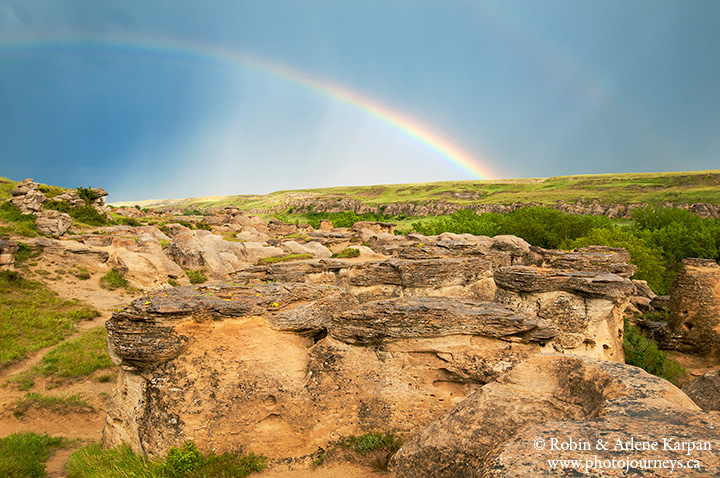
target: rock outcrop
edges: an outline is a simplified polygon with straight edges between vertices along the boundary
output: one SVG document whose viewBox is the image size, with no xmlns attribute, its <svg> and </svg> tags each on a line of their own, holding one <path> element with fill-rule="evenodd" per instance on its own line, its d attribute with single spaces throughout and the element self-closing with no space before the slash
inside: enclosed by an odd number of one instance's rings
<svg viewBox="0 0 720 478">
<path fill-rule="evenodd" d="M 349 291 L 333 287 L 294 283 L 276 283 L 251 286 L 184 287 L 161 292 L 134 302 L 107 322 L 110 357 L 123 368 L 109 403 L 104 443 L 108 445 L 126 442 L 136 451 L 157 455 L 191 438 L 203 449 L 230 450 L 238 441 L 248 445 L 248 450 L 283 457 L 308 455 L 338 438 L 375 429 L 396 429 L 408 434 L 457 403 L 482 384 L 496 378 L 522 360 L 540 352 L 544 344 L 559 333 L 548 321 L 493 303 L 445 298 L 398 299 L 360 304 Z"/>
<path fill-rule="evenodd" d="M 22 214 L 35 214 L 41 212 L 43 209 L 43 204 L 47 199 L 45 195 L 39 190 L 39 184 L 35 183 L 32 178 L 27 178 L 14 189 L 10 193 L 12 197 L 10 200 L 14 206 L 15 206 L 20 210 Z"/>
<path fill-rule="evenodd" d="M 50 235 L 60 236 L 66 233 L 73 223 L 72 217 L 65 213 L 53 210 L 44 210 L 36 215 L 35 223 L 38 230 L 43 234 Z"/>
<path fill-rule="evenodd" d="M 406 478 L 461 477 L 624 476 L 630 470 L 644 476 L 716 476 L 720 471 L 720 461 L 716 451 L 720 445 L 720 415 L 703 412 L 682 392 L 667 382 L 637 368 L 617 363 L 567 355 L 539 355 L 529 359 L 492 383 L 485 385 L 446 413 L 433 421 L 402 446 L 390 463 L 391 476 Z"/>
<path fill-rule="evenodd" d="M 720 267 L 715 261 L 706 259 L 684 259 L 682 268 L 676 276 L 671 287 L 669 329 L 677 337 L 676 346 L 679 350 L 700 355 L 715 356 L 720 355 Z"/>
<path fill-rule="evenodd" d="M 0 240 L 0 270 L 5 269 L 14 269 L 15 258 L 15 254 L 17 253 L 19 245 L 17 242 L 13 241 Z"/>
<path fill-rule="evenodd" d="M 699 377 L 686 384 L 682 389 L 694 402 L 704 410 L 709 411 L 720 411 L 720 370 L 714 370 Z"/>
</svg>

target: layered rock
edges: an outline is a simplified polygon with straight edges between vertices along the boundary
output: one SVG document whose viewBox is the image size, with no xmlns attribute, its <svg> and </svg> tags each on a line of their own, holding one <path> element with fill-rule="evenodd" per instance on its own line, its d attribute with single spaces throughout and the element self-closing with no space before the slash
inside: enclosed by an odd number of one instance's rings
<svg viewBox="0 0 720 478">
<path fill-rule="evenodd" d="M 18 251 L 19 245 L 17 242 L 13 241 L 0 240 L 0 270 L 5 269 L 13 269 L 15 261 L 15 255 Z"/>
<path fill-rule="evenodd" d="M 14 206 L 21 210 L 21 214 L 35 214 L 41 212 L 43 209 L 43 204 L 47 198 L 39 189 L 39 184 L 35 183 L 32 178 L 27 178 L 14 189 L 10 193 L 12 197 L 10 200 Z"/>
<path fill-rule="evenodd" d="M 644 476 L 718 476 L 720 465 L 716 450 L 720 447 L 720 416 L 703 412 L 682 392 L 664 380 L 627 365 L 568 355 L 540 355 L 531 358 L 494 382 L 484 386 L 447 412 L 433 421 L 403 445 L 390 462 L 391 476 L 407 478 L 444 477 L 492 477 L 595 476 L 625 476 L 629 469 Z M 564 463 L 551 464 L 551 460 L 569 460 Z"/>
<path fill-rule="evenodd" d="M 104 444 L 129 443 L 135 451 L 158 455 L 191 438 L 203 449 L 227 450 L 240 441 L 250 450 L 278 457 L 305 456 L 341 437 L 377 429 L 394 429 L 409 434 L 488 381 L 493 380 L 523 360 L 540 352 L 543 346 L 558 334 L 557 328 L 545 320 L 494 303 L 448 298 L 397 299 L 359 304 L 351 292 L 334 287 L 295 283 L 277 283 L 252 286 L 180 287 L 137 300 L 107 321 L 109 350 L 114 361 L 123 367 L 116 390 L 110 398 Z"/>
<path fill-rule="evenodd" d="M 495 272 L 494 279 L 497 289 L 495 300 L 501 303 L 522 309 L 556 324 L 562 332 L 553 345 L 557 351 L 568 351 L 572 353 L 617 361 L 624 362 L 623 341 L 624 310 L 635 290 L 634 284 L 629 280 L 614 274 L 599 272 L 549 269 L 529 266 L 508 266 Z"/>
<path fill-rule="evenodd" d="M 714 260 L 702 259 L 684 259 L 682 268 L 676 276 L 671 287 L 669 328 L 674 335 L 678 337 L 677 348 L 683 351 L 701 355 L 716 356 L 720 353 L 720 267 Z"/>
<path fill-rule="evenodd" d="M 694 402 L 704 410 L 709 411 L 720 411 L 720 370 L 714 370 L 699 377 L 686 384 L 682 389 Z"/>
<path fill-rule="evenodd" d="M 68 214 L 53 210 L 44 210 L 36 215 L 35 225 L 42 234 L 60 236 L 66 233 L 68 229 L 72 226 L 73 220 Z"/>
</svg>

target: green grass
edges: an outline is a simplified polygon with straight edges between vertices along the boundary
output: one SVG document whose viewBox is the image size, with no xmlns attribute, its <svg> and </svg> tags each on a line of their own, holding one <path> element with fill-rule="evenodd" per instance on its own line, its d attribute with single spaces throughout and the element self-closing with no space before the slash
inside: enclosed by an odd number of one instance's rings
<svg viewBox="0 0 720 478">
<path fill-rule="evenodd" d="M 63 342 L 47 353 L 43 358 L 40 364 L 11 378 L 8 382 L 16 384 L 20 390 L 29 390 L 34 384 L 36 378 L 41 375 L 51 379 L 51 386 L 61 383 L 66 379 L 75 379 L 89 376 L 97 370 L 110 368 L 114 366 L 107 352 L 106 337 L 106 330 L 103 325 L 92 329 L 75 338 Z M 113 374 L 107 374 L 109 378 L 104 381 L 112 380 Z"/>
<path fill-rule="evenodd" d="M 200 269 L 196 270 L 184 270 L 189 279 L 191 284 L 200 284 L 206 282 L 208 279 L 205 273 L 204 269 Z"/>
<path fill-rule="evenodd" d="M 35 225 L 35 217 L 31 214 L 22 214 L 19 209 L 9 202 L 3 202 L 0 206 L 0 219 L 4 225 L 0 224 L 0 238 L 8 238 L 11 236 L 36 237 L 41 235 Z"/>
<path fill-rule="evenodd" d="M 110 290 L 115 290 L 119 288 L 127 288 L 128 284 L 122 272 L 115 268 L 111 268 L 100 280 L 100 285 L 104 288 Z"/>
<path fill-rule="evenodd" d="M 285 262 L 299 260 L 309 259 L 313 257 L 311 254 L 291 254 L 283 256 L 278 256 L 263 258 L 257 261 L 257 265 L 274 263 L 281 262 Z"/>
<path fill-rule="evenodd" d="M 98 443 L 77 451 L 69 458 L 66 470 L 69 478 L 113 478 L 117 477 L 134 478 L 243 478 L 254 472 L 259 472 L 266 467 L 266 458 L 261 455 L 234 453 L 225 453 L 218 455 L 212 453 L 205 455 L 201 454 L 193 442 L 188 442 L 181 448 L 172 448 L 165 459 L 157 459 L 151 460 L 135 454 L 126 446 L 107 449 L 102 449 Z"/>
<path fill-rule="evenodd" d="M 76 301 L 70 301 L 59 298 L 56 293 L 46 288 L 43 284 L 25 279 L 16 271 L 0 271 L 0 367 L 42 348 L 54 345 L 75 331 L 76 323 L 97 317 L 100 313 L 95 309 Z"/>
<path fill-rule="evenodd" d="M 624 344 L 625 360 L 626 364 L 637 366 L 650 373 L 665 379 L 669 381 L 678 387 L 682 387 L 687 382 L 688 378 L 687 371 L 683 366 L 669 358 L 666 353 L 659 349 L 655 342 L 642 336 L 638 330 L 626 319 L 624 329 Z"/>
<path fill-rule="evenodd" d="M 13 411 L 13 415 L 20 418 L 32 408 L 47 410 L 57 413 L 66 413 L 82 411 L 92 411 L 95 409 L 89 403 L 78 394 L 65 395 L 55 396 L 29 392 L 24 396 L 16 401 Z"/>
<path fill-rule="evenodd" d="M 720 170 L 656 173 L 636 173 L 566 176 L 546 178 L 486 180 L 346 187 L 281 191 L 265 195 L 225 196 L 141 202 L 145 207 L 162 207 L 198 208 L 234 206 L 244 210 L 279 208 L 290 194 L 302 193 L 317 200 L 353 199 L 365 204 L 379 206 L 392 203 L 439 201 L 462 205 L 477 204 L 506 204 L 534 201 L 541 204 L 555 204 L 559 200 L 574 202 L 581 198 L 591 199 L 596 198 L 602 202 L 627 204 L 641 202 L 653 205 L 666 201 L 689 203 L 707 202 L 716 204 L 720 203 Z"/>
<path fill-rule="evenodd" d="M 41 435 L 31 432 L 26 433 L 16 433 L 0 439 L 0 475 L 4 478 L 39 478 L 45 476 L 45 463 L 55 449 L 62 445 L 63 439 L 59 437 L 52 437 L 46 434 Z"/>
</svg>

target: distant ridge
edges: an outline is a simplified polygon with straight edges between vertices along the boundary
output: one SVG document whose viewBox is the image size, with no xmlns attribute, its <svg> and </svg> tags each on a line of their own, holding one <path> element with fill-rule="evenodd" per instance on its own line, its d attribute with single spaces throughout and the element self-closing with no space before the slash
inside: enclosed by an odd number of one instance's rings
<svg viewBox="0 0 720 478">
<path fill-rule="evenodd" d="M 582 175 L 536 178 L 461 181 L 320 188 L 278 191 L 265 195 L 212 196 L 192 198 L 117 202 L 110 204 L 115 207 L 138 206 L 145 208 L 168 208 L 173 209 L 214 208 L 232 206 L 248 211 L 267 212 L 284 210 L 298 203 L 352 200 L 356 204 L 375 206 L 394 204 L 424 204 L 441 203 L 451 205 L 468 206 L 482 204 L 510 205 L 518 203 L 535 203 L 543 205 L 554 205 L 560 202 L 597 202 L 623 205 L 640 204 L 704 204 L 720 205 L 720 170 L 702 171 Z"/>
</svg>

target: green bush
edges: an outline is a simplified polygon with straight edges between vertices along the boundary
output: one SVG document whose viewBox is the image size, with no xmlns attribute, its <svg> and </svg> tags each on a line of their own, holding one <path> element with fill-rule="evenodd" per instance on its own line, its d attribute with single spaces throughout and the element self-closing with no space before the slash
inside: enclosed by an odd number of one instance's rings
<svg viewBox="0 0 720 478">
<path fill-rule="evenodd" d="M 208 278 L 205 273 L 204 269 L 199 269 L 195 270 L 184 270 L 189 279 L 191 284 L 200 284 L 206 282 Z"/>
<path fill-rule="evenodd" d="M 33 432 L 16 433 L 0 439 L 0 476 L 7 478 L 39 478 L 45 476 L 45 463 L 51 455 L 52 451 L 61 445 L 63 439 L 59 437 L 52 437 L 46 434 L 39 435 Z"/>
<path fill-rule="evenodd" d="M 195 444 L 191 441 L 187 441 L 182 448 L 173 447 L 168 452 L 166 460 L 166 467 L 171 476 L 180 478 L 181 477 L 190 476 L 196 472 L 202 465 L 203 461 L 203 457 Z"/>
<path fill-rule="evenodd" d="M 332 257 L 335 258 L 350 258 L 359 257 L 361 253 L 360 254 L 360 250 L 356 248 L 348 247 L 349 248 L 345 248 L 342 252 L 333 254 Z"/>
<path fill-rule="evenodd" d="M 112 267 L 100 280 L 100 285 L 104 288 L 110 290 L 114 290 L 122 287 L 127 288 L 128 284 L 123 274 L 117 269 Z"/>
<path fill-rule="evenodd" d="M 659 349 L 655 342 L 642 336 L 636 328 L 626 319 L 624 329 L 624 343 L 625 361 L 627 364 L 637 366 L 650 373 L 665 379 L 677 386 L 680 387 L 687 381 L 687 373 L 684 367 L 671 359 L 667 357 L 666 353 Z"/>
<path fill-rule="evenodd" d="M 81 223 L 91 226 L 103 226 L 109 223 L 107 216 L 105 214 L 101 213 L 94 207 L 87 204 L 77 207 L 73 206 L 67 201 L 57 201 L 49 200 L 44 203 L 44 208 L 49 209 L 56 210 L 62 213 L 66 213 L 74 219 Z"/>
</svg>

